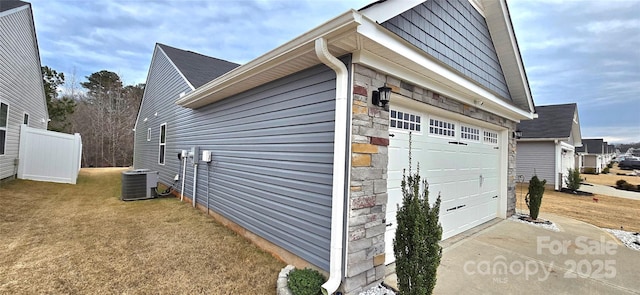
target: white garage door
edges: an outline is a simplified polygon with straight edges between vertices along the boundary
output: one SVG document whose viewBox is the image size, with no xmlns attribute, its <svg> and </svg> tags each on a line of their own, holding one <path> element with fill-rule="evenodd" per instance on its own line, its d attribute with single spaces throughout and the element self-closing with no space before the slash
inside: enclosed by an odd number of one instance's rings
<svg viewBox="0 0 640 295">
<path fill-rule="evenodd" d="M 397 206 L 402 204 L 401 182 L 403 169 L 408 169 L 409 155 L 409 140 L 411 136 L 412 170 L 416 170 L 419 162 L 420 176 L 426 178 L 429 184 L 429 199 L 433 205 L 439 193 L 441 197 L 440 220 L 443 228 L 443 240 L 496 217 L 498 208 L 499 194 L 500 156 L 498 132 L 493 130 L 437 116 L 396 107 L 390 109 L 390 135 L 388 177 L 388 198 L 386 214 L 387 229 L 385 234 L 386 248 L 386 264 L 392 263 L 395 259 L 393 253 L 393 240 L 395 235 Z"/>
</svg>

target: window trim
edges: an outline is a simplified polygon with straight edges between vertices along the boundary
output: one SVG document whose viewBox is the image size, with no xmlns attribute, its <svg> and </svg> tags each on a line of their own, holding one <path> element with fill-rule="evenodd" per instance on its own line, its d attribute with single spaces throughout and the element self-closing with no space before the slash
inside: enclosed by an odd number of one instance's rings
<svg viewBox="0 0 640 295">
<path fill-rule="evenodd" d="M 3 130 L 4 132 L 4 140 L 3 142 L 4 144 L 1 151 L 0 156 L 4 156 L 6 153 L 6 149 L 8 133 L 9 122 L 10 106 L 9 104 L 3 101 L 0 101 L 0 110 L 1 108 L 2 103 L 3 104 L 7 106 L 7 112 L 5 120 L 5 125 L 4 127 L 0 127 L 0 130 Z"/>
<path fill-rule="evenodd" d="M 166 122 L 160 125 L 160 127 L 159 142 L 158 140 L 159 145 L 159 149 L 158 164 L 161 165 L 165 165 L 166 155 L 166 143 L 167 135 L 166 137 L 167 129 L 167 124 Z M 164 142 L 162 142 L 163 136 L 164 138 Z M 164 130 L 164 137 L 163 134 L 163 128 Z"/>
</svg>

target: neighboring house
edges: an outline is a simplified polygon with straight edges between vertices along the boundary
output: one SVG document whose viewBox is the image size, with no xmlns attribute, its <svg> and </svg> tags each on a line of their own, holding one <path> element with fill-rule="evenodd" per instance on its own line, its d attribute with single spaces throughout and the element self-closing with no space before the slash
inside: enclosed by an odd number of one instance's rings
<svg viewBox="0 0 640 295">
<path fill-rule="evenodd" d="M 577 104 L 572 103 L 558 105 L 536 106 L 537 119 L 520 122 L 517 127 L 522 133 L 521 138 L 517 140 L 517 149 L 516 153 L 517 161 L 516 166 L 518 175 L 522 175 L 527 182 L 536 174 L 538 178 L 547 180 L 547 185 L 552 186 L 557 190 L 567 186 L 565 180 L 568 174 L 568 170 L 576 168 L 576 159 L 575 146 L 582 146 L 580 127 Z"/>
<path fill-rule="evenodd" d="M 606 166 L 604 154 L 605 152 L 605 145 L 603 139 L 582 139 L 583 147 L 578 150 L 581 156 L 582 160 L 582 173 L 594 173 L 598 174 L 602 172 L 603 167 Z"/>
<path fill-rule="evenodd" d="M 515 131 L 517 122 L 534 118 L 534 105 L 505 1 L 436 1 L 378 1 L 358 11 L 351 10 L 241 66 L 162 45 L 156 45 L 136 126 L 134 167 L 159 170 L 161 183 L 172 184 L 176 175 L 180 175 L 176 190 L 223 223 L 285 261 L 300 267 L 311 265 L 328 273 L 328 280 L 322 287 L 331 294 L 338 288 L 346 294 L 355 294 L 380 282 L 395 260 L 392 245 L 396 225 L 395 214 L 402 197 L 400 186 L 403 170 L 409 167 L 409 151 L 411 146 L 413 171 L 420 165 L 420 174 L 428 180 L 432 199 L 442 196 L 441 220 L 446 239 L 495 218 L 505 218 L 515 212 Z M 373 97 L 386 92 L 384 86 L 391 88 L 388 108 L 372 104 Z M 194 150 L 197 162 L 183 165 L 177 153 Z M 201 160 L 205 152 L 213 154 L 210 165 Z"/>
<path fill-rule="evenodd" d="M 41 71 L 41 65 L 33 18 L 31 7 L 30 3 L 19 1 L 8 1 L 2 0 L 0 4 L 0 179 L 13 177 L 17 174 L 21 124 L 25 124 L 34 128 L 47 129 L 48 115 Z"/>
</svg>

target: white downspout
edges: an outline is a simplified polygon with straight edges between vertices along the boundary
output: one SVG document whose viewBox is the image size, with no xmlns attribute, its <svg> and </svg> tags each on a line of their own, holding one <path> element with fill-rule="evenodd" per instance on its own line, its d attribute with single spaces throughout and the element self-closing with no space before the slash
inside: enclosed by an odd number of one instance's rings
<svg viewBox="0 0 640 295">
<path fill-rule="evenodd" d="M 347 144 L 346 140 L 348 127 L 347 117 L 348 107 L 348 71 L 345 65 L 328 51 L 326 39 L 322 38 L 315 39 L 315 52 L 320 61 L 336 72 L 336 92 L 335 125 L 334 137 L 332 197 L 331 232 L 330 255 L 330 270 L 328 279 L 321 287 L 324 295 L 332 294 L 338 289 L 342 281 L 344 218 L 344 201 L 345 179 Z"/>
</svg>

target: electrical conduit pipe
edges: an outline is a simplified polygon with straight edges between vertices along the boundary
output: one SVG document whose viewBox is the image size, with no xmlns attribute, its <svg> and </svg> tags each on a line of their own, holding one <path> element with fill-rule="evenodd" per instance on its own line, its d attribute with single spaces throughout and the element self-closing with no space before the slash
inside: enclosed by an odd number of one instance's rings
<svg viewBox="0 0 640 295">
<path fill-rule="evenodd" d="M 194 174 L 192 195 L 192 202 L 194 209 L 196 206 L 196 197 L 197 179 L 197 171 L 198 165 L 197 160 L 198 155 L 194 155 Z"/>
<path fill-rule="evenodd" d="M 184 195 L 185 182 L 186 170 L 187 158 L 186 153 L 182 152 L 181 157 L 182 155 L 183 166 L 182 164 L 183 171 L 182 175 L 181 194 L 180 200 L 183 201 Z"/>
<path fill-rule="evenodd" d="M 336 72 L 336 97 L 335 118 L 333 174 L 332 189 L 331 241 L 330 244 L 330 260 L 329 279 L 321 286 L 324 295 L 332 294 L 338 289 L 342 281 L 344 218 L 344 195 L 347 145 L 346 141 L 348 126 L 347 118 L 348 106 L 348 71 L 345 65 L 328 51 L 327 42 L 324 38 L 319 38 L 315 40 L 315 52 L 320 61 Z"/>
</svg>

